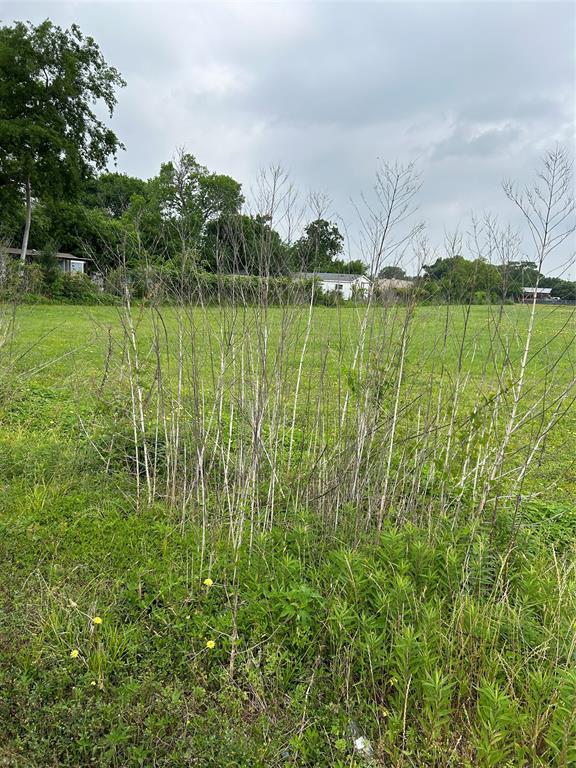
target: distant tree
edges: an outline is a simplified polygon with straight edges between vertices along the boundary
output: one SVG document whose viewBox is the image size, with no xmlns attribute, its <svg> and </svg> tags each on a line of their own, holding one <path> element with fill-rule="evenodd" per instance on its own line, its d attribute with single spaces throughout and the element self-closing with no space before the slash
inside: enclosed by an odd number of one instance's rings
<svg viewBox="0 0 576 768">
<path fill-rule="evenodd" d="M 328 271 L 332 268 L 334 260 L 343 252 L 344 240 L 336 224 L 321 218 L 309 223 L 305 229 L 304 236 L 297 241 L 293 248 L 293 256 L 294 266 L 303 271 Z"/>
<path fill-rule="evenodd" d="M 178 235 L 178 231 L 165 221 L 154 187 L 154 180 L 150 180 L 142 194 L 136 194 L 131 197 L 130 206 L 122 216 L 121 223 L 129 232 L 135 233 L 137 239 L 144 250 L 162 259 L 169 258 L 182 250 L 182 242 Z"/>
<path fill-rule="evenodd" d="M 100 208 L 113 218 L 120 219 L 129 209 L 133 196 L 137 195 L 146 196 L 147 181 L 119 173 L 103 173 L 88 180 L 84 186 L 81 196 L 81 202 L 88 208 Z"/>
<path fill-rule="evenodd" d="M 433 264 L 423 267 L 424 277 L 420 282 L 420 288 L 426 294 L 448 301 L 467 301 L 474 300 L 482 295 L 487 300 L 516 299 L 522 297 L 523 287 L 533 287 L 538 286 L 552 288 L 552 295 L 567 300 L 576 300 L 576 283 L 558 278 L 544 276 L 533 261 L 511 261 L 503 265 L 495 266 L 481 259 L 468 260 L 461 256 L 437 259 Z"/>
<path fill-rule="evenodd" d="M 497 268 L 482 259 L 468 260 L 459 255 L 438 259 L 431 265 L 423 266 L 424 280 L 421 284 L 421 289 L 430 294 L 450 302 L 467 302 L 476 300 L 481 296 L 487 301 L 501 289 L 502 283 L 502 278 Z"/>
<path fill-rule="evenodd" d="M 235 215 L 239 213 L 244 200 L 241 190 L 241 184 L 228 175 L 209 173 L 200 179 L 199 204 L 204 226 L 208 222 L 222 216 Z"/>
<path fill-rule="evenodd" d="M 387 266 L 381 269 L 378 275 L 379 278 L 384 279 L 389 279 L 406 280 L 407 276 L 405 270 L 399 266 Z"/>
<path fill-rule="evenodd" d="M 288 249 L 277 232 L 271 226 L 268 217 L 262 216 L 253 217 L 239 214 L 225 214 L 207 224 L 202 243 L 203 266 L 211 272 L 238 273 L 258 275 L 283 274 L 289 271 Z"/>
<path fill-rule="evenodd" d="M 459 264 L 465 261 L 464 257 L 460 256 L 453 256 L 455 257 L 439 258 L 432 264 L 423 266 L 422 269 L 425 278 L 437 281 L 441 280 L 454 272 Z"/>
<path fill-rule="evenodd" d="M 238 214 L 244 201 L 240 183 L 228 176 L 210 173 L 207 168 L 199 164 L 193 155 L 180 150 L 175 159 L 162 165 L 158 176 L 149 182 L 151 203 L 156 206 L 165 224 L 171 226 L 177 233 L 183 248 L 197 243 L 208 222 L 219 217 Z"/>
<path fill-rule="evenodd" d="M 521 296 L 523 287 L 534 287 L 540 284 L 543 277 L 535 262 L 526 260 L 524 261 L 510 261 L 498 267 L 502 280 L 506 297 L 511 298 L 517 298 Z"/>
<path fill-rule="evenodd" d="M 125 84 L 116 69 L 107 65 L 95 41 L 90 37 L 84 37 L 76 24 L 66 31 L 47 20 L 37 26 L 18 22 L 11 26 L 0 27 L 0 180 L 23 193 L 26 211 L 21 246 L 21 260 L 25 260 L 31 223 L 33 199 L 44 196 L 71 197 L 77 192 L 81 181 L 104 167 L 109 157 L 114 155 L 120 145 L 118 138 L 97 116 L 93 104 L 103 102 L 111 116 L 116 103 L 115 89 Z"/>
<path fill-rule="evenodd" d="M 125 245 L 128 235 L 134 230 L 126 220 L 113 218 L 104 209 L 87 207 L 77 200 L 55 200 L 49 199 L 36 207 L 30 238 L 35 247 L 43 251 L 49 251 L 52 247 L 58 250 L 78 254 L 93 255 L 98 257 L 100 266 L 110 266 L 113 260 L 113 255 L 120 245 Z"/>
<path fill-rule="evenodd" d="M 21 197 L 18 190 L 15 186 L 9 185 L 9 179 L 3 180 L 0 175 L 0 244 L 10 243 L 11 244 L 21 237 L 23 224 L 25 219 L 25 212 Z"/>
<path fill-rule="evenodd" d="M 366 271 L 366 265 L 363 261 L 359 260 L 343 261 L 345 260 L 334 260 L 329 264 L 330 271 L 345 274 L 352 274 L 363 275 Z"/>
<path fill-rule="evenodd" d="M 576 282 L 554 277 L 545 277 L 540 280 L 539 285 L 544 288 L 552 288 L 552 295 L 561 299 L 571 301 L 576 301 Z"/>
<path fill-rule="evenodd" d="M 162 163 L 158 176 L 150 181 L 156 200 L 165 219 L 170 220 L 181 220 L 196 217 L 200 219 L 199 197 L 200 193 L 200 178 L 208 174 L 208 169 L 200 165 L 193 155 L 180 151 L 174 161 Z"/>
</svg>

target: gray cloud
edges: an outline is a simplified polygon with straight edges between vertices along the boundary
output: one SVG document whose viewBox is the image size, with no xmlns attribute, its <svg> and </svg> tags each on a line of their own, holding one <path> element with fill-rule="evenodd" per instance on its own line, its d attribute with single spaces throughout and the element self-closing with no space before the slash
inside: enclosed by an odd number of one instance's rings
<svg viewBox="0 0 576 768">
<path fill-rule="evenodd" d="M 455 129 L 451 135 L 437 143 L 432 152 L 432 158 L 441 160 L 447 157 L 468 156 L 476 156 L 482 158 L 486 158 L 496 154 L 503 154 L 521 137 L 521 129 L 517 126 L 506 124 L 501 126 L 478 128 L 460 125 Z"/>
<path fill-rule="evenodd" d="M 444 231 L 462 223 L 470 209 L 495 211 L 504 219 L 516 220 L 499 187 L 502 176 L 528 180 L 543 151 L 558 141 L 572 146 L 574 137 L 575 52 L 575 6 L 567 2 L 460 2 L 329 3 L 70 3 L 66 2 L 2 3 L 3 20 L 51 18 L 62 26 L 76 22 L 99 42 L 105 55 L 124 75 L 129 85 L 120 95 L 113 126 L 128 148 L 118 159 L 119 169 L 147 178 L 182 144 L 212 169 L 234 175 L 249 189 L 261 167 L 277 161 L 290 171 L 298 187 L 328 191 L 335 211 L 351 222 L 355 214 L 350 200 L 371 187 L 377 158 L 417 161 L 424 179 L 419 213 L 427 220 L 432 241 L 441 241 Z"/>
</svg>

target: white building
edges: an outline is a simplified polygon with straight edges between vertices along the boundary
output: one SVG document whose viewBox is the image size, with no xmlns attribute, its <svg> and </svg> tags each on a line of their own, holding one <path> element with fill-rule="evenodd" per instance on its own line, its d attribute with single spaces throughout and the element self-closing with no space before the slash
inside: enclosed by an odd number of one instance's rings
<svg viewBox="0 0 576 768">
<path fill-rule="evenodd" d="M 328 293 L 335 292 L 344 299 L 350 299 L 354 295 L 359 296 L 366 296 L 370 291 L 372 287 L 372 283 L 370 279 L 364 275 L 352 274 L 315 272 L 317 273 L 301 272 L 294 275 L 295 279 L 317 279 L 323 292 Z"/>
</svg>

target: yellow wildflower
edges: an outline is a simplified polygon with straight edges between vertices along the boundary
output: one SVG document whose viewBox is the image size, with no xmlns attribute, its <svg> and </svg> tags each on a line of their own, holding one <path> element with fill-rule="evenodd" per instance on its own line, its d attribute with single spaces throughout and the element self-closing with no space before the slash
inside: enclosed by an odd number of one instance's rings
<svg viewBox="0 0 576 768">
<path fill-rule="evenodd" d="M 206 578 L 203 583 L 205 586 L 209 587 L 213 585 L 213 580 L 210 578 Z"/>
<path fill-rule="evenodd" d="M 72 649 L 70 652 L 70 657 L 74 659 L 79 657 L 79 650 L 77 649 Z"/>
<path fill-rule="evenodd" d="M 102 624 L 102 619 L 100 616 L 97 616 L 93 617 L 92 621 L 94 625 L 98 625 Z"/>
<path fill-rule="evenodd" d="M 208 640 L 206 643 L 206 648 L 211 649 L 213 649 L 214 648 L 216 644 L 214 640 Z"/>
</svg>

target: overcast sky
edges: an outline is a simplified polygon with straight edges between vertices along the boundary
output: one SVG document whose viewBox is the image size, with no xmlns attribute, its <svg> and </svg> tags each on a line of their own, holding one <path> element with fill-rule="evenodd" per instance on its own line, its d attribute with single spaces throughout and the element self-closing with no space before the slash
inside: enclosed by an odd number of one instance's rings
<svg viewBox="0 0 576 768">
<path fill-rule="evenodd" d="M 426 222 L 432 244 L 441 246 L 445 230 L 468 227 L 469 212 L 493 211 L 503 220 L 517 221 L 499 186 L 504 176 L 528 182 L 544 151 L 559 142 L 573 150 L 575 133 L 576 5 L 571 2 L 461 2 L 266 2 L 256 3 L 78 2 L 0 2 L 1 21 L 50 19 L 65 27 L 74 22 L 97 40 L 108 62 L 119 68 L 128 85 L 121 91 L 113 125 L 127 149 L 118 156 L 118 170 L 148 178 L 182 145 L 212 170 L 235 176 L 248 194 L 260 168 L 278 163 L 288 170 L 298 189 L 329 194 L 332 216 L 341 215 L 355 235 L 353 199 L 371 190 L 377 159 L 415 161 L 423 178 L 418 215 Z M 570 255 L 563 250 L 545 272 Z"/>
</svg>

